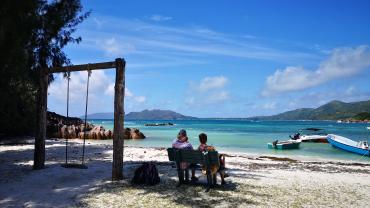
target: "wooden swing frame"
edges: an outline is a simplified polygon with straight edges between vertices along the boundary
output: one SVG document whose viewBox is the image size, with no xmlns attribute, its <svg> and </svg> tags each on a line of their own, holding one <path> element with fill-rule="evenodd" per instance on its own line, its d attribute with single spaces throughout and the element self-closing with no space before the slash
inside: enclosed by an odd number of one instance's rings
<svg viewBox="0 0 370 208">
<path fill-rule="evenodd" d="M 114 105 L 114 118 L 113 141 L 113 152 L 112 175 L 112 180 L 123 180 L 123 165 L 124 121 L 124 111 L 125 79 L 125 67 L 126 63 L 123 58 L 118 58 L 114 60 L 116 61 L 87 64 L 59 67 L 48 68 L 40 70 L 39 83 L 40 88 L 38 97 L 39 101 L 37 120 L 37 130 L 35 139 L 34 160 L 33 168 L 37 170 L 45 168 L 45 145 L 47 121 L 46 119 L 47 109 L 47 98 L 48 80 L 49 74 L 56 73 L 83 71 L 98 70 L 115 68 L 116 70 L 115 86 Z"/>
</svg>

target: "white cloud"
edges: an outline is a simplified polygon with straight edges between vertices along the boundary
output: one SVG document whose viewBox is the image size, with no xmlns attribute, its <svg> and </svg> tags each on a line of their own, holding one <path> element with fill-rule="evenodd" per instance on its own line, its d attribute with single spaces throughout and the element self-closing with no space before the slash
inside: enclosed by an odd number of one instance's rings
<svg viewBox="0 0 370 208">
<path fill-rule="evenodd" d="M 115 83 L 110 83 L 106 89 L 104 93 L 107 95 L 112 96 L 114 96 L 115 91 L 114 86 L 115 88 Z M 126 87 L 125 90 L 125 98 L 135 98 L 133 99 L 137 100 L 136 98 L 132 92 Z M 142 98 L 141 99 L 139 98 L 138 100 L 142 100 Z M 144 97 L 142 96 L 137 96 L 139 97 Z"/>
<path fill-rule="evenodd" d="M 146 101 L 146 97 L 142 96 L 135 96 L 134 98 L 136 102 L 137 102 L 141 103 Z"/>
<path fill-rule="evenodd" d="M 114 92 L 114 78 L 108 75 L 103 71 L 97 70 L 92 72 L 89 85 L 89 103 L 88 112 L 108 112 L 113 110 Z M 83 114 L 85 110 L 84 108 L 86 95 L 87 72 L 75 72 L 71 74 L 69 95 L 70 97 L 70 110 L 75 116 L 79 116 Z M 60 74 L 55 77 L 55 81 L 49 86 L 48 91 L 49 95 L 48 97 L 54 109 L 50 110 L 61 111 L 60 113 L 64 114 L 66 102 L 67 90 L 67 80 L 63 78 L 63 74 Z M 134 95 L 127 87 L 125 90 L 125 98 L 128 103 L 142 103 L 146 101 L 146 97 Z"/>
<path fill-rule="evenodd" d="M 203 92 L 214 89 L 218 89 L 222 88 L 227 84 L 228 80 L 226 77 L 222 76 L 217 76 L 213 77 L 206 77 L 203 79 L 201 81 L 198 87 L 199 90 Z"/>
<path fill-rule="evenodd" d="M 109 84 L 104 93 L 107 95 L 112 96 L 114 96 L 115 89 L 114 88 L 115 84 L 114 83 L 110 83 L 112 84 Z"/>
<path fill-rule="evenodd" d="M 263 109 L 275 109 L 277 104 L 275 103 L 277 102 L 266 102 L 268 103 L 264 103 L 262 106 Z"/>
<path fill-rule="evenodd" d="M 370 99 L 370 91 L 363 91 L 354 86 L 336 86 L 332 88 L 327 88 L 319 90 L 316 89 L 308 90 L 308 92 L 297 94 L 299 95 L 292 95 L 288 94 L 277 97 L 271 98 L 260 98 L 258 104 L 254 104 L 251 108 L 262 111 L 257 113 L 255 112 L 251 113 L 254 115 L 259 115 L 258 113 L 264 112 L 266 115 L 270 115 L 279 113 L 300 108 L 316 108 L 329 102 L 335 100 L 339 100 L 345 102 L 354 102 L 368 100 Z"/>
<path fill-rule="evenodd" d="M 90 78 L 89 88 L 88 107 L 88 113 L 93 112 L 105 112 L 113 108 L 113 100 L 112 96 L 106 94 L 109 92 L 109 84 L 115 81 L 110 77 L 103 71 L 93 71 Z M 86 86 L 87 88 L 87 72 L 73 72 L 71 74 L 69 96 L 70 96 L 69 111 L 69 115 L 80 116 L 85 112 Z M 67 86 L 67 80 L 63 78 L 63 74 L 59 74 L 55 77 L 55 81 L 49 86 L 48 91 L 49 94 L 48 99 L 49 106 L 53 107 L 49 110 L 55 111 L 64 115 L 66 106 Z"/>
<path fill-rule="evenodd" d="M 76 73 L 71 73 L 70 86 L 69 94 L 71 102 L 81 102 L 81 100 L 84 100 L 86 92 L 87 76 L 87 72 L 74 72 Z M 106 94 L 106 92 L 109 92 L 109 84 L 114 81 L 109 77 L 102 71 L 93 71 L 90 78 L 89 91 L 89 98 L 93 98 L 95 96 Z M 63 78 L 64 77 L 60 73 L 53 82 L 50 86 L 48 90 L 49 94 L 57 99 L 61 100 L 65 100 L 66 95 L 67 91 L 67 80 Z"/>
<path fill-rule="evenodd" d="M 114 58 L 119 57 L 121 57 L 125 55 L 133 52 L 136 50 L 134 46 L 134 45 L 120 41 L 122 40 L 118 41 L 116 37 L 109 37 L 111 38 L 106 38 L 98 39 L 94 40 L 95 44 L 104 51 L 105 56 Z"/>
<path fill-rule="evenodd" d="M 144 96 L 138 96 L 133 93 L 127 88 L 125 90 L 125 99 L 126 97 L 129 102 L 134 101 L 136 103 L 144 103 L 146 101 L 146 97 Z"/>
<path fill-rule="evenodd" d="M 311 92 L 301 96 L 302 97 L 298 97 L 297 102 L 298 100 L 298 106 L 312 106 L 316 107 L 320 105 L 325 104 L 333 100 L 338 100 L 346 102 L 354 102 L 358 101 L 369 100 L 370 98 L 370 91 L 363 91 L 359 89 L 354 86 L 337 86 L 336 88 L 328 90 L 316 91 Z"/>
<path fill-rule="evenodd" d="M 265 110 L 269 111 L 273 110 L 277 108 L 278 104 L 276 101 L 264 101 L 260 103 L 253 103 L 255 104 L 251 105 L 252 109 L 256 110 L 257 109 L 267 111 Z"/>
<path fill-rule="evenodd" d="M 148 18 L 154 21 L 160 22 L 161 21 L 165 21 L 172 20 L 172 17 L 159 15 L 157 14 L 151 16 Z"/>
<path fill-rule="evenodd" d="M 198 84 L 197 84 L 193 82 L 190 83 L 190 86 L 189 95 L 186 100 L 186 104 L 189 105 L 213 104 L 226 101 L 230 99 L 230 97 L 229 93 L 225 88 L 226 84 L 230 81 L 224 76 L 220 75 L 221 76 L 208 77 L 202 78 Z"/>
<path fill-rule="evenodd" d="M 132 92 L 127 88 L 125 88 L 125 97 L 133 97 L 134 96 Z"/>
<path fill-rule="evenodd" d="M 186 98 L 185 102 L 187 105 L 191 105 L 195 104 L 195 97 L 187 97 L 187 100 Z"/>
<path fill-rule="evenodd" d="M 357 88 L 353 86 L 349 86 L 344 92 L 345 95 L 347 96 L 351 96 L 355 94 L 357 90 L 355 89 Z"/>
<path fill-rule="evenodd" d="M 205 101 L 208 103 L 215 103 L 225 101 L 229 99 L 230 99 L 230 97 L 228 91 L 224 90 L 220 91 L 214 92 L 211 93 L 207 96 Z"/>
<path fill-rule="evenodd" d="M 109 56 L 119 56 L 123 54 L 121 47 L 120 48 L 115 38 L 109 38 L 111 39 L 104 40 L 102 44 L 102 46 L 105 51 L 108 57 Z"/>
<path fill-rule="evenodd" d="M 339 48 L 334 50 L 330 57 L 322 62 L 316 70 L 308 70 L 302 67 L 289 66 L 283 70 L 278 70 L 272 75 L 267 78 L 262 95 L 268 96 L 286 92 L 297 91 L 320 85 L 332 80 L 352 76 L 358 74 L 364 70 L 368 69 L 370 66 L 370 52 L 367 46 L 360 46 L 356 48 Z"/>
</svg>

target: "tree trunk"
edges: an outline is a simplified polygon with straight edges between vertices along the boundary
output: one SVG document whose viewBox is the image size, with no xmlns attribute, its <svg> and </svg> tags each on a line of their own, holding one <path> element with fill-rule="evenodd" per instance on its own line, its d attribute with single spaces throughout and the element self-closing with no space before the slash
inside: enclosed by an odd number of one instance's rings
<svg viewBox="0 0 370 208">
<path fill-rule="evenodd" d="M 123 180 L 123 139 L 124 135 L 123 131 L 124 127 L 123 125 L 124 117 L 124 107 L 125 73 L 125 61 L 119 58 L 115 60 L 116 62 L 116 77 L 115 86 L 114 109 L 114 119 L 113 142 L 113 153 L 112 176 L 112 181 L 119 180 Z"/>
<path fill-rule="evenodd" d="M 47 70 L 40 70 L 39 83 L 38 107 L 37 122 L 38 122 L 37 127 L 37 131 L 35 141 L 34 162 L 33 168 L 36 169 L 40 169 L 44 168 L 45 162 L 45 146 L 46 130 L 47 120 L 46 122 L 47 106 L 47 97 L 48 79 L 48 75 Z"/>
</svg>

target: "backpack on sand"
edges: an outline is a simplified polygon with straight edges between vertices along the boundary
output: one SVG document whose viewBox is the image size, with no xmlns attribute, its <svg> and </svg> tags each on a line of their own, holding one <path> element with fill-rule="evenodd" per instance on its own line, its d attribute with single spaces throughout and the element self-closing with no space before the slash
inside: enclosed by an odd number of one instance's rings
<svg viewBox="0 0 370 208">
<path fill-rule="evenodd" d="M 131 181 L 132 184 L 140 185 L 141 184 L 150 185 L 154 185 L 159 183 L 160 181 L 159 174 L 158 176 L 158 171 L 155 164 L 154 163 L 150 163 L 144 162 L 140 167 L 135 170 L 135 172 L 134 176 Z"/>
</svg>

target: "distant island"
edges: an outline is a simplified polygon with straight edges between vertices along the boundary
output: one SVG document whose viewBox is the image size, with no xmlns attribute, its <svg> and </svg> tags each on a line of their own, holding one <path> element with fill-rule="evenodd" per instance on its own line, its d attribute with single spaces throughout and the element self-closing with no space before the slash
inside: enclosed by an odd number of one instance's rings
<svg viewBox="0 0 370 208">
<path fill-rule="evenodd" d="M 146 110 L 139 112 L 131 112 L 127 114 L 126 115 L 125 119 L 133 119 L 138 120 L 142 119 L 155 120 L 180 120 L 197 119 L 196 117 L 186 116 L 176 112 L 169 110 L 160 110 L 157 109 L 153 110 Z"/>
<path fill-rule="evenodd" d="M 114 113 L 112 112 L 109 112 L 105 113 L 97 113 L 89 114 L 87 115 L 87 119 L 114 119 Z M 82 118 L 84 118 L 84 116 L 79 117 Z"/>
<path fill-rule="evenodd" d="M 335 100 L 328 103 L 317 108 L 303 108 L 290 111 L 271 116 L 259 116 L 247 118 L 253 120 L 366 120 L 367 116 L 370 112 L 370 100 L 366 101 L 352 102 L 348 103 L 340 101 Z"/>
<path fill-rule="evenodd" d="M 196 117 L 186 116 L 176 112 L 169 110 L 161 110 L 156 109 L 152 110 L 144 110 L 140 112 L 131 112 L 125 115 L 125 119 L 130 120 L 186 120 L 197 119 Z M 88 120 L 89 119 L 113 119 L 115 115 L 111 112 L 107 113 L 96 113 L 87 115 Z"/>
</svg>

